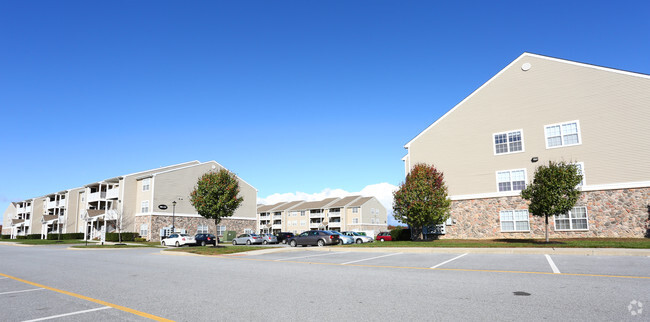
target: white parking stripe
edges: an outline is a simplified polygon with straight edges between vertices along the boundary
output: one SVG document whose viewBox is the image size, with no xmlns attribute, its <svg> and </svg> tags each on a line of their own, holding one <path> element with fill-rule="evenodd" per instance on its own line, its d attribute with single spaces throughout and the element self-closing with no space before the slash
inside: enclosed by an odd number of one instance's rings
<svg viewBox="0 0 650 322">
<path fill-rule="evenodd" d="M 345 252 L 330 252 L 330 253 L 314 255 L 303 256 L 297 257 L 285 258 L 281 259 L 277 259 L 274 261 L 282 261 L 296 259 L 313 257 L 322 256 L 333 255 L 339 253 L 347 253 Z"/>
<path fill-rule="evenodd" d="M 0 277 L 0 281 L 2 279 L 7 279 L 7 277 Z M 650 257 L 650 256 L 649 255 L 649 257 Z"/>
<path fill-rule="evenodd" d="M 548 254 L 545 254 L 545 256 L 549 264 L 550 265 L 553 272 L 553 273 L 558 274 L 560 274 L 560 272 L 559 270 L 551 258 Z"/>
<path fill-rule="evenodd" d="M 344 263 L 343 263 L 340 265 L 345 265 L 353 263 L 357 263 L 358 262 L 370 260 L 380 258 L 390 256 L 401 254 L 402 253 L 390 253 L 392 254 L 388 254 L 374 257 L 358 260 L 348 262 Z"/>
<path fill-rule="evenodd" d="M 33 291 L 39 290 L 43 290 L 43 288 L 37 288 L 35 289 L 30 289 L 18 291 L 12 291 L 8 292 L 0 293 L 0 295 L 10 294 L 17 293 Z"/>
<path fill-rule="evenodd" d="M 440 263 L 437 265 L 430 267 L 431 268 L 436 268 L 448 263 L 464 256 L 468 254 L 469 253 L 465 253 L 465 254 L 460 255 L 444 262 Z"/>
<path fill-rule="evenodd" d="M 30 322 L 47 320 L 52 319 L 79 314 L 85 313 L 102 310 L 112 308 L 108 306 L 104 306 L 104 307 L 74 312 L 63 314 L 46 317 L 37 319 L 22 321 L 25 322 Z"/>
</svg>

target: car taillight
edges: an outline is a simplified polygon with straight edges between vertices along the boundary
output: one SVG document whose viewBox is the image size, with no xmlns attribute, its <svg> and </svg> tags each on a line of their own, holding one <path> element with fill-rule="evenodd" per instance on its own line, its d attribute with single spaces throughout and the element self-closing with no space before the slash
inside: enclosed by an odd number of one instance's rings
<svg viewBox="0 0 650 322">
<path fill-rule="evenodd" d="M 209 237 L 206 239 L 209 241 L 212 239 Z"/>
<path fill-rule="evenodd" d="M 335 237 L 332 235 L 330 235 L 330 239 L 334 239 Z"/>
<path fill-rule="evenodd" d="M 185 241 L 185 238 L 182 238 L 183 241 Z"/>
</svg>

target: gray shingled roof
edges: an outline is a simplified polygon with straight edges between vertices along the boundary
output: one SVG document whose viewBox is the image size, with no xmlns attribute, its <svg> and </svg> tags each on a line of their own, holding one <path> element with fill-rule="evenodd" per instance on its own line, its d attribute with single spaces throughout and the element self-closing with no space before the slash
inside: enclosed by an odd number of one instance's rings
<svg viewBox="0 0 650 322">
<path fill-rule="evenodd" d="M 356 195 L 355 196 L 351 196 L 345 197 L 341 199 L 330 205 L 329 204 L 329 208 L 338 208 L 347 206 L 349 203 L 362 196 Z"/>
<path fill-rule="evenodd" d="M 373 198 L 374 197 L 363 197 L 359 199 L 348 205 L 348 207 L 357 207 L 362 205 Z"/>
<path fill-rule="evenodd" d="M 295 209 L 298 210 L 319 209 L 321 209 L 325 207 L 331 203 L 339 199 L 340 198 L 329 198 L 322 200 L 318 201 L 306 202 L 300 205 Z"/>
<path fill-rule="evenodd" d="M 280 202 L 275 204 L 269 205 L 262 205 L 258 206 L 257 211 L 257 213 L 267 212 L 272 209 L 285 203 L 286 202 Z"/>
<path fill-rule="evenodd" d="M 273 211 L 281 211 L 288 210 L 299 204 L 300 204 L 304 202 L 303 200 L 298 200 L 300 201 L 294 201 L 288 202 L 283 204 L 278 207 L 270 209 Z"/>
</svg>

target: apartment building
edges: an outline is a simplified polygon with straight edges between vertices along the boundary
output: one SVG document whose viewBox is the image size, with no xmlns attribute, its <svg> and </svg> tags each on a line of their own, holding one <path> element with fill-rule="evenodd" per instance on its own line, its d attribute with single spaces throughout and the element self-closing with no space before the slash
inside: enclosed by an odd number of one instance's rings
<svg viewBox="0 0 650 322">
<path fill-rule="evenodd" d="M 239 177 L 240 195 L 245 199 L 233 216 L 221 221 L 217 227 L 213 220 L 208 220 L 200 216 L 189 202 L 189 195 L 200 176 L 209 171 L 217 171 L 223 167 L 215 161 L 202 162 L 193 161 L 185 163 L 119 176 L 88 184 L 79 188 L 75 188 L 11 204 L 5 212 L 3 234 L 11 234 L 12 238 L 19 235 L 35 234 L 40 233 L 43 238 L 47 238 L 47 234 L 60 232 L 64 233 L 77 232 L 84 233 L 85 238 L 92 239 L 99 238 L 103 232 L 113 232 L 122 231 L 139 233 L 143 237 L 152 241 L 159 241 L 161 237 L 169 234 L 173 226 L 175 230 L 189 233 L 208 232 L 220 235 L 228 229 L 241 233 L 247 230 L 254 231 L 257 225 L 256 212 L 256 204 L 257 190 Z"/>
<path fill-rule="evenodd" d="M 371 232 L 376 234 L 387 229 L 387 213 L 385 207 L 374 197 L 350 196 L 342 198 L 329 198 L 317 201 L 307 201 L 303 200 L 279 203 L 271 205 L 258 205 L 257 211 L 258 217 L 258 233 L 277 233 L 281 231 L 298 233 L 308 230 L 328 230 L 345 231 L 350 230 Z"/>
<path fill-rule="evenodd" d="M 577 204 L 569 213 L 549 219 L 549 236 L 557 238 L 590 237 L 643 237 L 648 233 L 650 198 L 650 111 L 650 76 L 528 53 L 524 53 L 405 145 L 408 154 L 403 158 L 406 174 L 417 163 L 431 164 L 443 172 L 452 202 L 451 217 L 446 226 L 444 238 L 538 238 L 544 236 L 544 219 L 529 214 L 527 201 L 520 197 L 520 191 L 532 182 L 536 167 L 552 161 L 565 161 L 577 164 L 584 177 L 580 187 L 582 194 Z"/>
</svg>

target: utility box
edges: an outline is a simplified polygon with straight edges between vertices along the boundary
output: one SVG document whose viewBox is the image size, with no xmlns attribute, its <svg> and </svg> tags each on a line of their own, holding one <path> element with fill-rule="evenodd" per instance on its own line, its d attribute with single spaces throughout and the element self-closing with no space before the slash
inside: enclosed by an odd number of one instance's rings
<svg viewBox="0 0 650 322">
<path fill-rule="evenodd" d="M 225 239 L 224 241 L 227 242 L 231 241 L 236 238 L 236 232 L 234 231 L 226 231 L 225 236 L 224 235 Z"/>
</svg>

